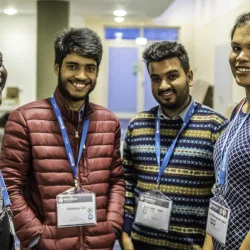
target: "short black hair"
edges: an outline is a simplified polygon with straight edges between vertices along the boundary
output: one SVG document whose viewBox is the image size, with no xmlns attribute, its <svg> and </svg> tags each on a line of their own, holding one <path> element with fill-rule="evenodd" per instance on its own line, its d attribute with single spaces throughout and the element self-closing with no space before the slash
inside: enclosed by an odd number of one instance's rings
<svg viewBox="0 0 250 250">
<path fill-rule="evenodd" d="M 151 45 L 147 48 L 145 50 L 143 53 L 143 58 L 146 63 L 148 67 L 151 62 L 158 62 L 167 59 L 177 57 L 180 61 L 183 69 L 185 73 L 189 73 L 188 72 L 190 68 L 189 59 L 187 52 L 185 48 L 182 44 L 176 42 L 170 41 L 163 41 L 161 42 L 156 42 Z"/>
<path fill-rule="evenodd" d="M 243 13 L 245 14 L 240 14 L 242 15 L 238 16 L 232 29 L 230 33 L 231 37 L 231 41 L 232 40 L 235 32 L 237 28 L 247 25 L 249 25 L 250 23 L 250 13 Z"/>
<path fill-rule="evenodd" d="M 61 66 L 62 62 L 66 55 L 72 52 L 75 52 L 85 57 L 94 59 L 97 63 L 98 68 L 102 58 L 103 49 L 102 44 L 100 38 L 97 33 L 90 29 L 86 28 L 71 28 L 67 30 L 64 30 L 60 33 L 58 35 L 54 43 L 55 57 L 55 63 Z"/>
</svg>

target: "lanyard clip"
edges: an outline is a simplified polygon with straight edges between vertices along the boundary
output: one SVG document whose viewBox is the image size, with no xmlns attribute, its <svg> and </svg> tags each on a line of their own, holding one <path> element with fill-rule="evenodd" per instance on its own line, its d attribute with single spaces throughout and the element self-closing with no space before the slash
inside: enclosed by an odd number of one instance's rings
<svg viewBox="0 0 250 250">
<path fill-rule="evenodd" d="M 156 186 L 156 190 L 158 190 L 160 183 L 161 182 L 157 182 Z"/>
<path fill-rule="evenodd" d="M 214 195 L 214 196 L 218 194 L 222 194 L 223 192 L 223 185 L 219 184 L 219 185 L 214 184 L 211 190 L 213 195 Z"/>
<path fill-rule="evenodd" d="M 78 188 L 78 179 L 76 177 L 74 180 L 75 188 Z"/>
<path fill-rule="evenodd" d="M 216 191 L 216 184 L 214 184 L 211 190 L 212 194 L 215 195 Z"/>
<path fill-rule="evenodd" d="M 219 194 L 222 194 L 223 192 L 223 185 L 219 185 L 217 189 Z"/>
</svg>

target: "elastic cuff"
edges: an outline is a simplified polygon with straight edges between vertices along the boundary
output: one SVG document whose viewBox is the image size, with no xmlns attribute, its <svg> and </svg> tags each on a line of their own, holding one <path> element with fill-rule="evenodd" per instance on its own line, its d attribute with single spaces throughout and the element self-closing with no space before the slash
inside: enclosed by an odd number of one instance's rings
<svg viewBox="0 0 250 250">
<path fill-rule="evenodd" d="M 119 239 L 121 235 L 121 234 L 113 225 L 113 229 L 115 233 L 116 237 L 116 239 Z"/>
<path fill-rule="evenodd" d="M 35 246 L 35 244 L 36 246 L 39 241 L 40 237 L 39 235 L 35 240 L 30 243 L 28 247 L 31 248 Z"/>
</svg>

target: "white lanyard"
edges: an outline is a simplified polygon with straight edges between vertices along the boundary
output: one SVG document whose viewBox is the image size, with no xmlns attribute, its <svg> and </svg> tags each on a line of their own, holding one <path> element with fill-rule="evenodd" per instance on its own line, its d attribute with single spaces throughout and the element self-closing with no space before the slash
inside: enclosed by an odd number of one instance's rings
<svg viewBox="0 0 250 250">
<path fill-rule="evenodd" d="M 233 127 L 236 121 L 240 111 L 241 110 L 243 105 L 245 104 L 246 100 L 242 103 L 242 104 L 240 108 L 234 118 L 232 122 L 228 131 L 222 147 L 221 152 L 222 157 L 222 161 L 219 168 L 219 172 L 217 178 L 217 184 L 222 186 L 225 185 L 226 181 L 227 165 L 228 153 L 231 145 L 234 141 L 240 130 L 245 122 L 249 116 L 250 114 L 250 110 L 247 114 L 242 121 L 238 127 L 236 131 L 232 137 L 230 141 L 229 142 L 229 137 L 231 130 Z M 228 145 L 227 149 L 224 151 L 226 145 Z"/>
</svg>

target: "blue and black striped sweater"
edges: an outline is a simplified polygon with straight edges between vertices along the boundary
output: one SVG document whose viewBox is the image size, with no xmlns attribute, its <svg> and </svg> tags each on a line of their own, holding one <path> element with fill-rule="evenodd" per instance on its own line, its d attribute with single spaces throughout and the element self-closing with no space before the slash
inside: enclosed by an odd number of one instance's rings
<svg viewBox="0 0 250 250">
<path fill-rule="evenodd" d="M 198 104 L 194 113 L 189 123 L 180 136 L 178 140 L 169 164 L 162 177 L 159 189 L 162 192 L 173 201 L 173 208 L 170 223 L 169 232 L 167 233 L 144 227 L 133 223 L 136 206 L 136 200 L 141 192 L 152 190 L 156 189 L 156 182 L 159 168 L 156 161 L 155 144 L 155 123 L 158 106 L 138 114 L 130 123 L 126 135 L 124 147 L 124 166 L 126 185 L 125 218 L 124 223 L 124 231 L 131 234 L 132 239 L 140 243 L 146 243 L 151 249 L 186 250 L 201 249 L 204 241 L 207 215 L 209 200 L 212 195 L 211 189 L 215 181 L 213 164 L 212 160 L 214 145 L 220 134 L 221 134 L 228 122 L 225 118 L 209 108 L 202 105 Z M 161 136 L 161 162 L 182 125 L 182 119 L 175 120 L 160 120 Z"/>
</svg>

